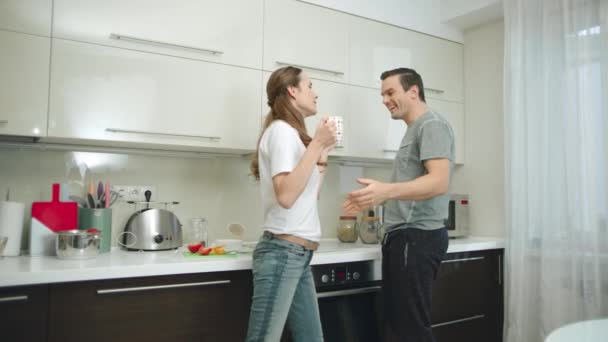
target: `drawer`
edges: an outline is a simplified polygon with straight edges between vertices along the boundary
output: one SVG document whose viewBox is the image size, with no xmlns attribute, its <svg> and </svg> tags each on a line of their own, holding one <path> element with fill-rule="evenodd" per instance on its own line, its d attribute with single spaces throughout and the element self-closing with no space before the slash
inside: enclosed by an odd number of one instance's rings
<svg viewBox="0 0 608 342">
<path fill-rule="evenodd" d="M 500 262 L 499 252 L 495 251 L 477 252 L 455 253 L 448 254 L 442 263 L 433 286 L 432 319 L 433 324 L 457 320 L 482 315 L 491 315 L 495 316 L 500 307 L 501 289 L 501 280 L 498 276 L 501 268 L 498 263 Z"/>
<path fill-rule="evenodd" d="M 0 288 L 0 329 L 2 341 L 21 342 L 19 341 L 27 342 L 46 341 L 47 335 L 48 293 L 48 286 L 31 286 L 27 287 L 22 287 Z"/>
<path fill-rule="evenodd" d="M 246 332 L 252 291 L 250 271 L 239 271 L 169 276 L 86 282 L 52 285 L 50 289 L 50 316 L 49 341 L 81 341 L 84 335 L 88 341 L 181 341 L 212 340 L 233 341 L 244 340 Z M 74 325 L 76 317 L 79 323 Z"/>
</svg>

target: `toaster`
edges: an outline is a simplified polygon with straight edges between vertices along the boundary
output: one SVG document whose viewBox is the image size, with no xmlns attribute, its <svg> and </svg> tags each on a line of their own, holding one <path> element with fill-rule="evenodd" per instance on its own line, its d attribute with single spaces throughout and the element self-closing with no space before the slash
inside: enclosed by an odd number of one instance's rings
<svg viewBox="0 0 608 342">
<path fill-rule="evenodd" d="M 122 246 L 128 250 L 157 251 L 175 249 L 182 246 L 182 225 L 175 214 L 166 209 L 148 208 L 136 212 L 128 219 L 122 235 Z"/>
</svg>

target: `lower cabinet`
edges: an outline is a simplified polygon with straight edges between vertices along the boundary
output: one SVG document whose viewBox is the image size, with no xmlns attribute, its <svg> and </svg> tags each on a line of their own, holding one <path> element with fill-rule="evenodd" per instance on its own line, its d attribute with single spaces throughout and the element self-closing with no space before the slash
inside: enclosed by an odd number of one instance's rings
<svg viewBox="0 0 608 342">
<path fill-rule="evenodd" d="M 234 271 L 213 273 L 178 275 L 83 282 L 50 285 L 49 326 L 49 342 L 88 341 L 129 341 L 241 341 L 245 339 L 252 293 L 252 284 L 251 271 Z"/>
<path fill-rule="evenodd" d="M 502 272 L 503 250 L 488 250 L 483 251 L 456 253 L 447 254 L 439 270 L 435 281 L 433 290 L 432 317 L 433 331 L 438 342 L 462 341 L 473 342 L 502 342 L 503 312 L 503 277 Z"/>
<path fill-rule="evenodd" d="M 48 291 L 48 285 L 42 285 L 38 286 L 32 286 L 0 288 L 0 341 L 23 342 L 28 342 L 47 341 L 47 335 Z"/>
<path fill-rule="evenodd" d="M 30 286 L 0 288 L 0 328 L 2 341 L 28 342 L 113 341 L 243 341 L 246 335 L 253 289 L 251 270 L 117 279 Z M 433 289 L 432 321 L 433 331 L 438 342 L 466 341 L 471 342 L 502 342 L 503 310 L 503 250 L 491 250 L 447 254 L 438 272 Z M 281 341 L 290 341 L 288 328 Z"/>
</svg>

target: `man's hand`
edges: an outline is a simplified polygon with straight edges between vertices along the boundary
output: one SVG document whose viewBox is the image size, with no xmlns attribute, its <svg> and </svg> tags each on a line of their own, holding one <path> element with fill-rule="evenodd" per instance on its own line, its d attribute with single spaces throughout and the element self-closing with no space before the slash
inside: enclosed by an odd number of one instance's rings
<svg viewBox="0 0 608 342">
<path fill-rule="evenodd" d="M 343 211 L 349 215 L 355 215 L 365 209 L 358 206 L 351 200 L 347 198 L 344 203 L 343 206 Z"/>
<path fill-rule="evenodd" d="M 356 181 L 361 184 L 366 186 L 362 189 L 351 192 L 348 196 L 343 206 L 344 211 L 351 212 L 355 210 L 359 211 L 385 202 L 390 196 L 391 185 L 387 183 L 383 183 L 372 179 L 361 178 Z"/>
</svg>

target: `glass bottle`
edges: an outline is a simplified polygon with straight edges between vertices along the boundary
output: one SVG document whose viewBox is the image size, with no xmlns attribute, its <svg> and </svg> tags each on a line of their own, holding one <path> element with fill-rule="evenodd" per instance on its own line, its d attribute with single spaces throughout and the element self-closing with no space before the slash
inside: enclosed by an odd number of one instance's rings
<svg viewBox="0 0 608 342">
<path fill-rule="evenodd" d="M 354 242 L 358 239 L 357 228 L 357 221 L 356 216 L 340 216 L 338 225 L 337 230 L 337 235 L 338 239 L 342 242 Z"/>
<path fill-rule="evenodd" d="M 202 243 L 203 247 L 208 247 L 208 233 L 207 220 L 204 218 L 193 218 L 191 221 L 192 225 L 191 238 L 191 243 Z"/>
</svg>

